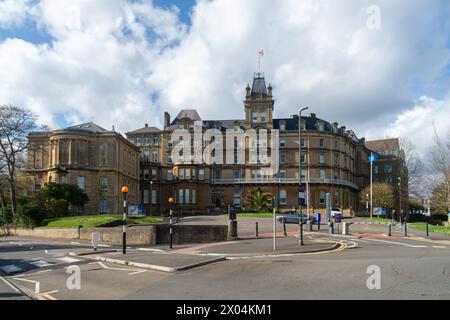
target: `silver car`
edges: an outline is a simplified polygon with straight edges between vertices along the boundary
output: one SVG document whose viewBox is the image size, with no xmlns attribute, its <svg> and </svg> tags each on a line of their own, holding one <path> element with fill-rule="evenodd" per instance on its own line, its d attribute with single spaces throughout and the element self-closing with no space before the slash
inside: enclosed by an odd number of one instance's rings
<svg viewBox="0 0 450 320">
<path fill-rule="evenodd" d="M 311 221 L 314 223 L 315 218 L 311 218 L 311 217 L 308 219 L 307 215 L 303 213 L 300 214 L 298 211 L 289 211 L 284 213 L 276 216 L 276 220 L 281 223 L 294 224 L 298 224 L 300 220 L 300 216 L 302 216 L 302 221 L 305 225 L 309 219 Z"/>
</svg>

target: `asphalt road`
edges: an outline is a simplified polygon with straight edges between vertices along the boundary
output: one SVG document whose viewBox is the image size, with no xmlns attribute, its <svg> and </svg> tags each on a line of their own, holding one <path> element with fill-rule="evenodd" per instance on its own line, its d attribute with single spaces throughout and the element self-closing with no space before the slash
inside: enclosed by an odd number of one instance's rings
<svg viewBox="0 0 450 320">
<path fill-rule="evenodd" d="M 253 299 L 444 299 L 450 299 L 450 240 L 407 239 L 399 237 L 401 230 L 396 230 L 397 237 L 388 238 L 380 236 L 385 230 L 385 226 L 355 226 L 359 234 L 365 234 L 362 238 L 333 236 L 315 232 L 305 236 L 320 239 L 344 240 L 348 248 L 336 252 L 263 258 L 234 259 L 216 263 L 177 273 L 166 273 L 94 261 L 78 257 L 68 260 L 67 253 L 89 247 L 85 244 L 21 238 L 0 238 L 0 269 L 7 282 L 35 291 L 37 282 L 42 297 L 49 299 Z M 368 266 L 379 266 L 381 274 L 381 288 L 371 290 L 367 288 Z M 79 266 L 81 273 L 80 289 L 68 289 L 67 281 L 70 276 L 67 272 L 69 266 Z M 0 279 L 0 299 L 12 299 L 23 298 L 9 285 Z M 10 274 L 5 274 L 6 266 L 10 267 Z M 11 266 L 21 269 L 11 272 Z"/>
</svg>

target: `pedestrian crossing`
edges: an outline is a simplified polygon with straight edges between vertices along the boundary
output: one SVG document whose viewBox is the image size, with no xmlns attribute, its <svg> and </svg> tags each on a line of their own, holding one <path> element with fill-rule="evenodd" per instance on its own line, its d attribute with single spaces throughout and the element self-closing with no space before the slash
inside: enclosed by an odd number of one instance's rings
<svg viewBox="0 0 450 320">
<path fill-rule="evenodd" d="M 75 258 L 62 255 L 60 256 L 54 256 L 47 258 L 40 258 L 29 260 L 17 260 L 19 259 L 12 260 L 0 261 L 0 271 L 7 275 L 14 275 L 38 269 L 56 267 L 64 265 L 72 264 L 84 261 L 86 260 L 79 258 Z"/>
</svg>

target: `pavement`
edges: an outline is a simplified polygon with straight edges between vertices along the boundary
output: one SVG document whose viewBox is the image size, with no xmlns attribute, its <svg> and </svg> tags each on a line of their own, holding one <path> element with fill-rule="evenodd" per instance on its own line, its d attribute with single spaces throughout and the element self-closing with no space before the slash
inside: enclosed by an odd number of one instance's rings
<svg viewBox="0 0 450 320">
<path fill-rule="evenodd" d="M 16 237 L 0 237 L 0 299 L 65 299 L 69 300 L 86 299 L 222 299 L 226 300 L 255 299 L 420 299 L 445 300 L 450 298 L 450 238 L 433 234 L 426 239 L 423 232 L 410 230 L 406 239 L 401 230 L 393 228 L 392 237 L 388 237 L 386 225 L 370 224 L 355 224 L 351 226 L 352 235 L 346 237 L 340 234 L 328 235 L 325 227 L 304 234 L 305 247 L 298 246 L 298 226 L 287 225 L 287 239 L 283 235 L 278 224 L 277 251 L 273 252 L 273 239 L 267 236 L 271 229 L 271 219 L 259 220 L 261 238 L 255 239 L 255 219 L 238 219 L 240 240 L 235 242 L 177 245 L 171 251 L 167 245 L 153 246 L 128 246 L 126 258 L 122 255 L 120 245 L 103 244 L 99 251 L 94 252 L 87 241 L 57 241 Z M 377 290 L 367 289 L 368 267 L 376 265 L 381 269 L 381 288 Z M 79 290 L 67 287 L 70 267 L 79 268 L 81 277 Z M 164 270 L 147 266 L 161 266 Z"/>
</svg>

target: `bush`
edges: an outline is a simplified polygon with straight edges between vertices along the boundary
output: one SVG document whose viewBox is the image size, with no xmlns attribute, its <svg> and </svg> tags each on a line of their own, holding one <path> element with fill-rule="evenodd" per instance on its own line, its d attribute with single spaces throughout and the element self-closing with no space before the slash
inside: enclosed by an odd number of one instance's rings
<svg viewBox="0 0 450 320">
<path fill-rule="evenodd" d="M 69 212 L 70 205 L 68 201 L 64 199 L 53 199 L 48 202 L 48 217 L 53 218 L 59 218 L 67 216 Z"/>
<path fill-rule="evenodd" d="M 8 205 L 4 208 L 0 208 L 0 226 L 7 225 L 12 222 L 12 210 L 10 205 Z"/>
<path fill-rule="evenodd" d="M 33 228 L 39 226 L 45 218 L 45 211 L 38 206 L 31 204 L 26 204 L 20 207 L 18 215 L 15 220 L 14 223 L 16 227 Z"/>
</svg>

